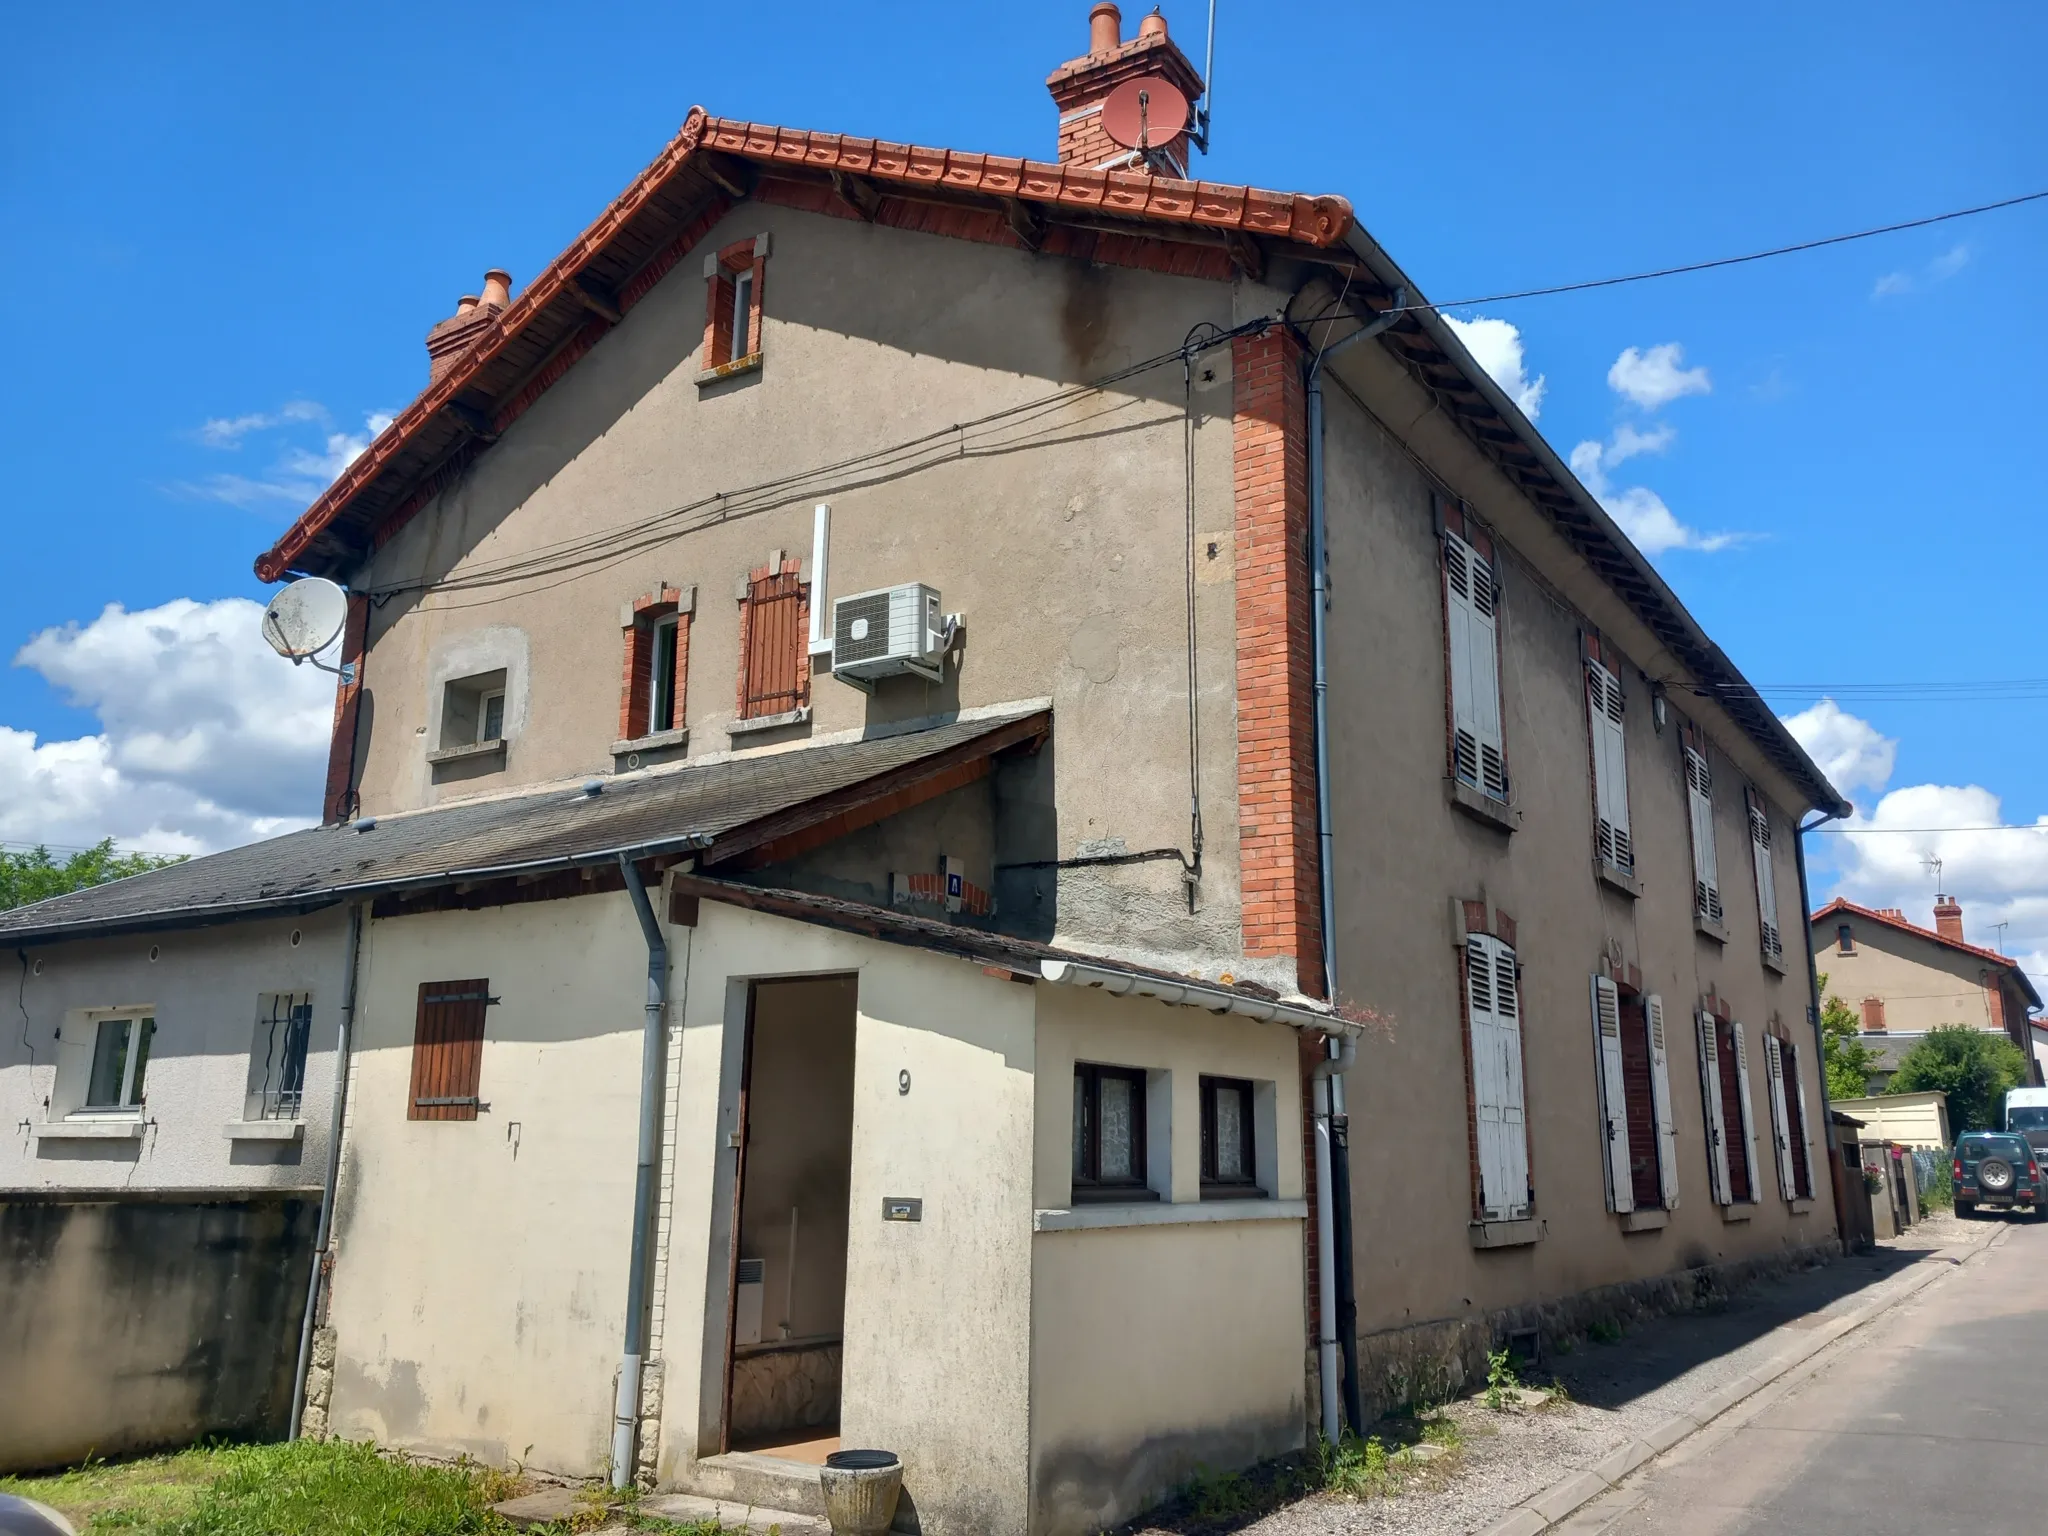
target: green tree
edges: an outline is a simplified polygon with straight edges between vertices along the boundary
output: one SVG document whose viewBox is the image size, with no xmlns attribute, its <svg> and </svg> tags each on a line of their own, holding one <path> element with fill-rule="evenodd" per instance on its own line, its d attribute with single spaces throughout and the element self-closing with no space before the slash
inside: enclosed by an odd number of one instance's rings
<svg viewBox="0 0 2048 1536">
<path fill-rule="evenodd" d="M 2027 1061 L 2022 1051 L 2003 1035 L 1965 1025 L 1941 1025 L 1929 1031 L 1903 1058 L 1886 1091 L 1892 1094 L 1940 1090 L 1946 1094 L 1951 1133 L 1998 1128 L 2006 1091 L 2028 1081 Z"/>
<path fill-rule="evenodd" d="M 104 839 L 95 847 L 74 853 L 60 862 L 42 845 L 24 852 L 10 852 L 0 847 L 0 910 L 5 910 L 183 861 L 184 855 L 169 856 L 117 852 L 111 839 Z"/>
<path fill-rule="evenodd" d="M 1860 1020 L 1854 1011 L 1839 996 L 1826 996 L 1829 979 L 1828 973 L 1818 973 L 1819 990 L 1825 997 L 1821 1018 L 1823 1057 L 1830 1102 L 1865 1097 L 1870 1093 L 1869 1081 L 1881 1060 L 1877 1051 L 1862 1044 Z"/>
</svg>

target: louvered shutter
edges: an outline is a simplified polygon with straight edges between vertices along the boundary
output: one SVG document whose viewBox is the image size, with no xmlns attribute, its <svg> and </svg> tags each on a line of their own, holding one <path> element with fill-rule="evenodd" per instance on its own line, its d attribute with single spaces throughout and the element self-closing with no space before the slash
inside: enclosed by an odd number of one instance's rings
<svg viewBox="0 0 2048 1536">
<path fill-rule="evenodd" d="M 1715 1020 L 1711 1014 L 1703 1010 L 1696 1015 L 1701 1066 L 1702 1088 L 1710 1156 L 1710 1182 L 1715 1203 L 1726 1206 L 1731 1203 L 1727 1147 L 1725 1139 L 1725 1118 L 1720 1078 Z"/>
<path fill-rule="evenodd" d="M 1751 788 L 1745 791 L 1761 928 L 1761 944 L 1764 955 L 1774 963 L 1782 963 L 1783 948 L 1778 923 L 1778 906 L 1775 890 L 1770 821 L 1760 796 Z"/>
<path fill-rule="evenodd" d="M 1773 1133 L 1781 1190 L 1785 1199 L 1789 1202 L 1797 1197 L 1793 1166 L 1782 1057 L 1777 1038 L 1766 1033 L 1764 1037 L 1767 1074 L 1773 1121 Z"/>
<path fill-rule="evenodd" d="M 1634 865 L 1628 810 L 1628 796 L 1623 721 L 1623 696 L 1619 681 L 1600 661 L 1587 659 L 1589 727 L 1591 733 L 1599 857 L 1625 871 Z"/>
<path fill-rule="evenodd" d="M 419 992 L 407 1119 L 472 1121 L 477 1118 L 482 1049 L 489 996 L 488 980 L 470 980 L 422 983 Z"/>
<path fill-rule="evenodd" d="M 1497 639 L 1497 595 L 1490 565 L 1459 535 L 1448 530 L 1443 534 L 1453 713 L 1453 762 L 1457 777 L 1498 799 L 1507 798 L 1507 786 L 1502 738 Z"/>
<path fill-rule="evenodd" d="M 1466 942 L 1466 980 L 1474 1097 L 1475 1133 L 1480 1169 L 1482 1216 L 1488 1220 L 1520 1219 L 1528 1213 L 1528 1181 L 1518 991 L 1512 950 L 1487 935 L 1468 935 Z"/>
<path fill-rule="evenodd" d="M 1591 979 L 1591 1000 L 1596 1053 L 1595 1058 L 1607 1192 L 1608 1210 L 1624 1213 L 1634 1210 L 1631 1165 L 1620 1032 L 1619 996 L 1613 980 L 1596 974 Z"/>
<path fill-rule="evenodd" d="M 1685 755 L 1695 874 L 1695 908 L 1697 915 L 1719 924 L 1723 919 L 1723 907 L 1719 887 L 1713 823 L 1711 770 L 1705 754 L 1687 745 Z"/>
<path fill-rule="evenodd" d="M 1808 1114 L 1803 1079 L 1795 1076 L 1792 1086 L 1800 1111 L 1801 1137 L 1798 1152 L 1804 1176 L 1801 1186 L 1804 1197 L 1811 1199 L 1814 1191 L 1813 1168 L 1812 1122 Z"/>
<path fill-rule="evenodd" d="M 1666 1210 L 1675 1209 L 1679 1203 L 1675 1119 L 1671 1095 L 1664 1011 L 1660 996 L 1652 995 L 1647 1000 L 1645 1008 L 1651 1059 L 1653 1098 L 1662 1204 Z"/>
<path fill-rule="evenodd" d="M 1730 1026 L 1737 1086 L 1737 1104 L 1744 1176 L 1748 1201 L 1755 1204 L 1760 1198 L 1757 1183 L 1756 1132 L 1743 1027 L 1737 1022 Z"/>
</svg>

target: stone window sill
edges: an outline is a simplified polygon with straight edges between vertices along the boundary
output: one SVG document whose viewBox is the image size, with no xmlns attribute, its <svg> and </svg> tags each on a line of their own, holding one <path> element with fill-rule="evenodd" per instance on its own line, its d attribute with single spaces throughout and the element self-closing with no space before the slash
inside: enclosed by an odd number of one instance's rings
<svg viewBox="0 0 2048 1536">
<path fill-rule="evenodd" d="M 1524 1219 L 1505 1221 L 1476 1221 L 1469 1224 L 1468 1229 L 1471 1246 L 1475 1249 L 1490 1249 L 1533 1245 L 1542 1237 L 1542 1222 L 1533 1216 Z"/>
<path fill-rule="evenodd" d="M 444 764 L 478 760 L 504 754 L 508 745 L 505 738 L 497 738 L 489 741 L 433 750 L 426 753 L 426 761 L 431 765 L 438 766 Z"/>
<path fill-rule="evenodd" d="M 700 389 L 739 376 L 760 371 L 763 363 L 763 352 L 757 351 L 744 357 L 698 372 L 696 382 Z"/>
<path fill-rule="evenodd" d="M 1504 802 L 1485 794 L 1455 777 L 1447 777 L 1444 781 L 1447 801 L 1455 808 L 1476 820 L 1505 832 L 1512 833 L 1518 829 L 1521 819 L 1520 813 Z"/>
<path fill-rule="evenodd" d="M 1621 1231 L 1629 1233 L 1661 1230 L 1668 1226 L 1670 1217 L 1669 1212 L 1661 1208 L 1645 1208 L 1620 1214 Z"/>
<path fill-rule="evenodd" d="M 811 708 L 807 705 L 773 715 L 739 719 L 730 722 L 726 728 L 729 736 L 739 736 L 807 723 L 811 717 Z"/>
<path fill-rule="evenodd" d="M 1751 1220 L 1755 1208 L 1749 1203 L 1736 1203 L 1720 1207 L 1722 1218 L 1726 1224 Z"/>
<path fill-rule="evenodd" d="M 40 1140 L 140 1139 L 145 1129 L 141 1116 L 116 1116 L 84 1117 L 43 1123 L 32 1126 L 33 1135 Z"/>
<path fill-rule="evenodd" d="M 1774 955 L 1766 950 L 1761 956 L 1763 965 L 1769 970 L 1781 976 L 1789 974 L 1788 967 L 1782 954 Z"/>
<path fill-rule="evenodd" d="M 1724 947 L 1728 941 L 1728 934 L 1725 926 L 1695 913 L 1694 924 L 1696 933 L 1707 938 Z"/>
<path fill-rule="evenodd" d="M 1056 1231 L 1168 1225 L 1307 1219 L 1307 1201 L 1258 1198 L 1222 1200 L 1212 1198 L 1196 1202 L 1161 1202 L 1082 1205 L 1067 1209 L 1041 1209 L 1034 1212 L 1034 1231 Z"/>
<path fill-rule="evenodd" d="M 223 1133 L 226 1139 L 233 1141 L 260 1141 L 283 1142 L 303 1140 L 304 1122 L 293 1120 L 269 1120 L 265 1121 L 232 1121 L 224 1124 Z"/>
<path fill-rule="evenodd" d="M 1789 1202 L 1791 1214 L 1798 1216 L 1802 1216 L 1811 1212 L 1814 1207 L 1814 1200 L 1810 1198 L 1799 1198 Z"/>
<path fill-rule="evenodd" d="M 1642 883 L 1634 876 L 1632 869 L 1616 865 L 1604 859 L 1596 860 L 1595 869 L 1596 878 L 1603 884 L 1633 899 L 1640 899 L 1643 893 Z"/>
<path fill-rule="evenodd" d="M 684 748 L 688 745 L 688 731 L 686 727 L 651 733 L 638 738 L 616 741 L 610 746 L 610 753 L 615 759 Z"/>
</svg>

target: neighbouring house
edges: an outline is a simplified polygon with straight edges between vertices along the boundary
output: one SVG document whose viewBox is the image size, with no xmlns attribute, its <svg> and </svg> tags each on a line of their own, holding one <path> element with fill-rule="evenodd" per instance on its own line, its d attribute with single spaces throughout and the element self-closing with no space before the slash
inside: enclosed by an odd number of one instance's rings
<svg viewBox="0 0 2048 1536">
<path fill-rule="evenodd" d="M 49 966 L 161 946 L 156 971 L 26 998 L 34 1016 L 147 1003 L 169 1039 L 168 976 L 207 985 L 202 945 L 316 912 L 343 938 L 338 978 L 313 984 L 316 1052 L 330 992 L 346 1017 L 343 1128 L 304 1403 L 308 1430 L 803 1508 L 817 1456 L 840 1440 L 898 1450 L 917 1529 L 1064 1536 L 1118 1523 L 1193 1474 L 1297 1448 L 1342 1417 L 1464 1383 L 1509 1334 L 1550 1334 L 1836 1250 L 1834 1143 L 1798 930 L 1801 813 L 1847 809 L 1777 718 L 1341 199 L 1186 180 L 1187 135 L 1126 151 L 1104 125 L 1119 87 L 1202 84 L 1156 12 L 1126 39 L 1115 5 L 1094 6 L 1087 52 L 1053 72 L 1057 159 L 989 156 L 739 122 L 691 110 L 674 142 L 523 291 L 498 272 L 428 334 L 428 388 L 256 564 L 263 578 L 329 577 L 350 593 L 323 826 L 0 918 L 0 938 Z M 69 1115 L 30 1101 L 49 1068 L 0 1059 L 31 1128 Z M 36 1185 L 48 1160 L 28 1134 L 0 1183 Z M 196 1117 L 152 1076 L 146 1119 Z"/>
<path fill-rule="evenodd" d="M 1944 1091 L 1930 1091 L 1835 1101 L 1835 1108 L 1864 1122 L 1867 1141 L 1885 1140 L 1903 1146 L 1931 1150 L 1942 1150 L 1954 1146 Z"/>
<path fill-rule="evenodd" d="M 1812 949 L 1828 975 L 1828 991 L 1859 1012 L 1861 1042 L 1875 1053 L 1869 1088 L 1882 1093 L 1906 1053 L 1936 1026 L 1963 1025 L 2006 1035 L 2026 1057 L 2033 1085 L 2043 1084 L 2042 1021 L 2031 1016 L 2043 1006 L 2036 988 L 2017 960 L 1965 940 L 1961 905 L 1946 894 L 1936 896 L 1933 929 L 1911 923 L 1899 909 L 1872 909 L 1837 899 L 1813 913 L 1810 921 Z"/>
</svg>

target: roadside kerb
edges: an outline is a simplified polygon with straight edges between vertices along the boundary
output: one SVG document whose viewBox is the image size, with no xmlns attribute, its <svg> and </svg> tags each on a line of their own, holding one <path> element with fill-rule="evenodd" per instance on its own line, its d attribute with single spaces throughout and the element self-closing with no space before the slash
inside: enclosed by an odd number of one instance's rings
<svg viewBox="0 0 2048 1536">
<path fill-rule="evenodd" d="M 1772 1360 L 1713 1391 L 1687 1411 L 1672 1416 L 1606 1456 L 1590 1468 L 1565 1477 L 1484 1529 L 1479 1536 L 1535 1536 L 1556 1526 L 1588 1504 L 1614 1490 L 1621 1480 L 1655 1457 L 1666 1452 L 1725 1413 L 1777 1381 L 1842 1338 L 1899 1305 L 2010 1237 L 2010 1227 L 1980 1244 L 1935 1251 L 1925 1273 L 1912 1277 L 1900 1288 L 1824 1325 Z"/>
</svg>

